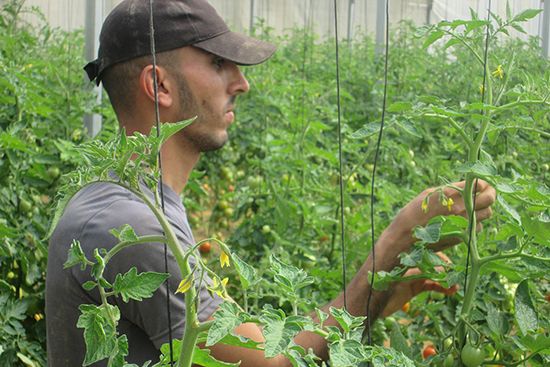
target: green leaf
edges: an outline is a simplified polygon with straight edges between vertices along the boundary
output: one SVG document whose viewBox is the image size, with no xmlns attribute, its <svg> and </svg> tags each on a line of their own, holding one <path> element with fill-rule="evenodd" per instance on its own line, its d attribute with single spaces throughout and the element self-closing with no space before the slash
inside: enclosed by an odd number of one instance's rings
<svg viewBox="0 0 550 367">
<path fill-rule="evenodd" d="M 351 315 L 344 309 L 339 309 L 332 307 L 330 309 L 330 313 L 336 320 L 340 325 L 345 333 L 349 333 L 351 329 L 361 326 L 366 318 L 367 317 L 355 317 Z"/>
<path fill-rule="evenodd" d="M 290 265 L 284 264 L 273 255 L 271 255 L 270 260 L 272 269 L 274 273 L 274 278 L 275 282 L 282 286 L 283 290 L 290 296 L 294 298 L 298 297 L 296 291 L 301 288 L 310 284 L 314 281 L 313 277 L 307 275 L 307 273 L 301 269 Z"/>
<path fill-rule="evenodd" d="M 423 46 L 424 49 L 428 48 L 428 47 L 441 38 L 445 35 L 445 32 L 440 30 L 436 30 L 438 31 L 433 31 L 433 32 L 429 34 L 424 43 Z"/>
<path fill-rule="evenodd" d="M 517 287 L 514 299 L 515 318 L 519 329 L 524 336 L 529 332 L 537 330 L 539 326 L 538 319 L 538 315 L 533 304 L 529 290 L 529 280 L 523 280 Z"/>
<path fill-rule="evenodd" d="M 506 5 L 506 17 L 507 21 L 511 20 L 513 16 L 512 9 L 511 9 L 509 0 L 507 0 Z"/>
<path fill-rule="evenodd" d="M 89 263 L 83 251 L 79 242 L 74 240 L 70 247 L 67 260 L 64 264 L 65 269 L 81 263 L 82 263 L 81 269 L 84 270 L 86 266 L 86 263 Z"/>
<path fill-rule="evenodd" d="M 471 20 L 466 23 L 466 27 L 465 34 L 467 34 L 474 30 L 478 28 L 483 27 L 489 24 L 490 24 L 490 22 L 485 20 Z"/>
<path fill-rule="evenodd" d="M 456 269 L 452 269 L 448 271 L 447 270 L 446 277 L 447 283 L 449 287 L 451 287 L 458 284 L 463 284 L 465 279 L 465 275 L 464 272 L 455 270 Z"/>
<path fill-rule="evenodd" d="M 133 242 L 138 240 L 138 238 L 133 229 L 130 225 L 126 224 L 124 224 L 117 230 L 118 229 L 113 229 L 109 231 L 112 234 L 119 239 L 120 242 L 127 242 L 125 241 Z"/>
<path fill-rule="evenodd" d="M 214 367 L 236 367 L 240 365 L 240 362 L 236 363 L 228 363 L 220 361 L 216 359 L 210 355 L 211 351 L 208 349 L 201 349 L 199 346 L 195 345 L 194 348 L 193 361 L 193 365 L 205 366 Z"/>
<path fill-rule="evenodd" d="M 341 367 L 356 366 L 360 362 L 366 359 L 366 355 L 364 353 L 364 347 L 359 341 L 353 340 L 339 340 L 339 341 L 329 344 L 329 351 L 331 366 L 336 367 Z"/>
<path fill-rule="evenodd" d="M 512 22 L 523 22 L 533 18 L 544 10 L 540 9 L 526 9 L 520 13 L 515 16 L 512 20 Z"/>
<path fill-rule="evenodd" d="M 240 312 L 238 306 L 232 302 L 226 301 L 219 305 L 219 309 L 214 314 L 214 323 L 210 329 L 207 339 L 206 346 L 211 346 L 217 343 L 236 328 L 249 319 L 248 315 Z"/>
<path fill-rule="evenodd" d="M 363 139 L 367 137 L 369 137 L 380 132 L 381 126 L 381 122 L 374 122 L 369 124 L 365 125 L 354 133 L 347 135 L 351 139 Z"/>
<path fill-rule="evenodd" d="M 436 243 L 440 240 L 441 228 L 443 222 L 439 221 L 429 223 L 426 227 L 421 227 L 419 226 L 415 227 L 414 232 L 415 237 L 418 238 L 427 243 Z"/>
<path fill-rule="evenodd" d="M 514 23 L 512 23 L 509 25 L 517 31 L 524 34 L 528 34 L 527 33 L 524 29 L 524 28 L 519 25 L 520 24 Z"/>
<path fill-rule="evenodd" d="M 287 318 L 282 310 L 274 310 L 266 305 L 264 308 L 264 312 L 260 317 L 260 321 L 266 325 L 262 331 L 265 338 L 265 354 L 266 358 L 272 358 L 280 354 L 288 348 L 292 341 L 294 336 L 303 330 L 295 318 Z"/>
<path fill-rule="evenodd" d="M 398 102 L 394 103 L 387 108 L 387 112 L 399 112 L 408 111 L 413 109 L 413 107 L 412 103 L 408 102 Z"/>
<path fill-rule="evenodd" d="M 69 202 L 76 193 L 84 187 L 72 186 L 71 184 L 67 184 L 60 189 L 58 194 L 54 200 L 54 204 L 52 206 L 52 213 L 55 213 L 52 217 L 49 225 L 49 229 L 45 237 L 45 240 L 49 239 L 55 229 L 65 210 Z"/>
<path fill-rule="evenodd" d="M 506 212 L 516 223 L 520 225 L 522 224 L 521 217 L 517 211 L 508 204 L 505 200 L 502 195 L 499 194 L 497 197 L 497 201 L 503 208 Z"/>
<path fill-rule="evenodd" d="M 487 322 L 490 329 L 494 332 L 499 335 L 504 335 L 508 332 L 509 328 L 509 324 L 508 319 L 505 314 L 498 309 L 494 307 L 493 303 L 489 303 L 487 310 Z"/>
<path fill-rule="evenodd" d="M 120 317 L 120 313 L 117 307 L 109 305 L 102 305 L 98 307 L 91 305 L 83 305 L 78 308 L 83 312 L 77 323 L 77 327 L 84 328 L 84 337 L 87 348 L 85 359 L 83 365 L 87 366 L 98 361 L 108 358 L 112 354 L 117 352 L 116 326 Z"/>
<path fill-rule="evenodd" d="M 246 290 L 253 286 L 261 280 L 256 275 L 256 271 L 254 268 L 243 261 L 235 254 L 232 254 L 233 261 L 236 269 L 240 277 L 240 280 L 243 287 Z"/>
<path fill-rule="evenodd" d="M 422 138 L 423 136 L 422 135 L 417 128 L 413 121 L 406 119 L 402 119 L 397 121 L 397 124 L 407 132 L 412 135 L 416 137 Z"/>
<path fill-rule="evenodd" d="M 444 49 L 446 50 L 450 47 L 456 44 L 460 44 L 462 42 L 457 38 L 452 38 L 445 44 Z"/>
<path fill-rule="evenodd" d="M 400 254 L 399 257 L 401 257 L 401 264 L 405 266 L 414 267 L 421 263 L 423 258 L 424 252 L 424 248 L 420 246 L 413 246 L 409 254 L 405 253 Z"/>
<path fill-rule="evenodd" d="M 113 291 L 121 295 L 124 301 L 127 302 L 132 299 L 140 301 L 144 298 L 149 298 L 153 296 L 152 292 L 156 290 L 170 275 L 168 274 L 163 274 L 152 272 L 148 272 L 137 275 L 137 268 L 134 267 L 127 272 L 124 276 L 118 274 L 113 285 Z"/>
<path fill-rule="evenodd" d="M 408 342 L 401 332 L 400 328 L 400 324 L 396 323 L 392 329 L 390 336 L 390 344 L 392 348 L 403 353 L 407 357 L 413 359 L 413 351 Z"/>
</svg>

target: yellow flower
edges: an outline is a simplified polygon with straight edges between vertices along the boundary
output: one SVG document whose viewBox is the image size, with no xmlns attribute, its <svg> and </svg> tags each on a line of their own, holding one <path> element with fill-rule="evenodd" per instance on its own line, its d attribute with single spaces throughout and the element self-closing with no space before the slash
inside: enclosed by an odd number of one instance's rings
<svg viewBox="0 0 550 367">
<path fill-rule="evenodd" d="M 494 77 L 498 77 L 498 75 L 501 79 L 503 78 L 502 73 L 503 73 L 502 66 L 503 65 L 498 65 L 497 71 L 496 69 L 492 74 Z"/>
<path fill-rule="evenodd" d="M 481 93 L 485 92 L 484 91 L 484 86 L 482 85 L 479 86 L 480 92 Z"/>
<path fill-rule="evenodd" d="M 448 207 L 449 211 L 451 211 L 451 207 L 454 203 L 455 202 L 451 199 L 453 198 L 444 198 L 441 203 L 443 205 Z"/>
<path fill-rule="evenodd" d="M 425 213 L 427 213 L 428 209 L 428 198 L 427 198 L 423 200 L 422 205 L 422 211 Z"/>
<path fill-rule="evenodd" d="M 228 278 L 223 278 L 225 279 L 221 280 L 221 283 L 218 277 L 213 278 L 213 283 L 214 283 L 212 287 L 207 287 L 210 291 L 215 293 L 225 300 L 229 300 L 230 299 L 226 291 L 225 286 L 228 282 Z"/>
<path fill-rule="evenodd" d="M 175 293 L 185 293 L 191 286 L 191 279 L 189 276 L 188 278 L 181 281 Z"/>
<path fill-rule="evenodd" d="M 227 254 L 222 250 L 220 256 L 220 262 L 222 269 L 225 266 L 230 266 L 229 258 Z"/>
</svg>

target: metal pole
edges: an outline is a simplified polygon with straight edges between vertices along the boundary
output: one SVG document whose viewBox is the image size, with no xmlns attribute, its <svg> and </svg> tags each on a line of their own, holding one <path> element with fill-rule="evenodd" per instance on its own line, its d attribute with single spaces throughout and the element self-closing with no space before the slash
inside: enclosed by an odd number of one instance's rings
<svg viewBox="0 0 550 367">
<path fill-rule="evenodd" d="M 254 25 L 255 24 L 256 8 L 256 0 L 250 0 L 250 25 L 249 29 L 252 36 L 253 33 Z"/>
<path fill-rule="evenodd" d="M 349 0 L 348 17 L 348 33 L 347 37 L 350 42 L 353 39 L 354 35 L 354 16 L 355 4 L 355 0 Z"/>
<path fill-rule="evenodd" d="M 102 0 L 86 0 L 85 29 L 85 60 L 90 61 L 96 59 L 99 46 L 99 36 L 103 20 L 103 8 Z M 84 114 L 83 119 L 84 127 L 87 132 L 89 137 L 93 138 L 98 134 L 102 127 L 102 116 L 98 114 Z M 96 101 L 99 106 L 102 102 L 102 89 L 94 83 L 93 90 L 94 94 L 96 94 Z"/>
<path fill-rule="evenodd" d="M 542 47 L 545 57 L 549 59 L 550 53 L 549 39 L 550 37 L 550 0 L 543 0 L 544 4 L 544 7 L 542 23 L 542 36 L 541 34 L 542 42 Z"/>
<path fill-rule="evenodd" d="M 385 36 L 385 0 L 377 0 L 377 9 L 376 32 L 376 41 L 375 52 L 377 56 L 383 53 L 384 49 L 383 45 L 386 43 Z"/>
</svg>

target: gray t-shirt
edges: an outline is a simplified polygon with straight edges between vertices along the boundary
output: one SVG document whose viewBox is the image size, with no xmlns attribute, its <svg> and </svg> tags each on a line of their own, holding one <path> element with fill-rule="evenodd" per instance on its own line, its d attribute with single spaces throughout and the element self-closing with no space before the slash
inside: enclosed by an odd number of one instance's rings
<svg viewBox="0 0 550 367">
<path fill-rule="evenodd" d="M 95 248 L 110 250 L 119 240 L 107 231 L 129 223 L 138 236 L 149 235 L 161 235 L 163 231 L 152 211 L 136 196 L 120 186 L 108 183 L 96 183 L 81 190 L 70 202 L 50 240 L 46 282 L 47 349 L 49 366 L 81 366 L 85 356 L 84 329 L 75 327 L 81 313 L 78 307 L 82 304 L 100 305 L 100 298 L 98 290 L 87 291 L 81 286 L 92 279 L 89 266 L 82 272 L 80 265 L 63 270 L 63 264 L 67 261 L 69 248 L 74 239 L 79 240 L 87 258 L 92 261 Z M 160 346 L 169 341 L 166 300 L 166 288 L 164 284 L 151 297 L 139 302 L 130 300 L 127 304 L 119 297 L 110 297 L 109 302 L 120 307 L 119 333 L 127 335 L 129 343 L 129 355 L 126 360 L 141 366 L 147 360 L 158 361 Z M 124 274 L 133 267 L 137 267 L 138 273 L 149 271 L 165 273 L 164 248 L 163 243 L 145 243 L 131 246 L 120 251 L 107 264 L 104 276 L 112 285 L 117 274 Z M 184 250 L 195 244 L 181 199 L 170 187 L 164 185 L 166 216 L 170 222 Z M 185 325 L 185 308 L 184 295 L 175 292 L 182 278 L 172 252 L 168 249 L 168 268 L 170 273 L 172 328 L 174 338 L 181 338 Z M 216 296 L 212 298 L 204 286 L 200 291 L 199 319 L 204 320 L 217 309 L 222 300 Z M 92 365 L 107 366 L 107 360 Z"/>
</svg>

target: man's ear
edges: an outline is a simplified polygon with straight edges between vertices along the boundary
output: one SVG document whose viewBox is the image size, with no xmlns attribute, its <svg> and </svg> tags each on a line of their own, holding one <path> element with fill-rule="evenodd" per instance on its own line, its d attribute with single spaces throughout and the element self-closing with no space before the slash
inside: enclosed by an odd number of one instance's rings
<svg viewBox="0 0 550 367">
<path fill-rule="evenodd" d="M 174 79 L 170 78 L 170 74 L 162 67 L 156 66 L 157 74 L 157 80 L 156 82 L 158 90 L 158 96 L 159 106 L 169 108 L 174 101 L 174 96 L 178 89 L 174 89 Z M 140 78 L 140 87 L 150 101 L 155 102 L 154 77 L 153 65 L 147 65 L 142 71 Z"/>
</svg>

